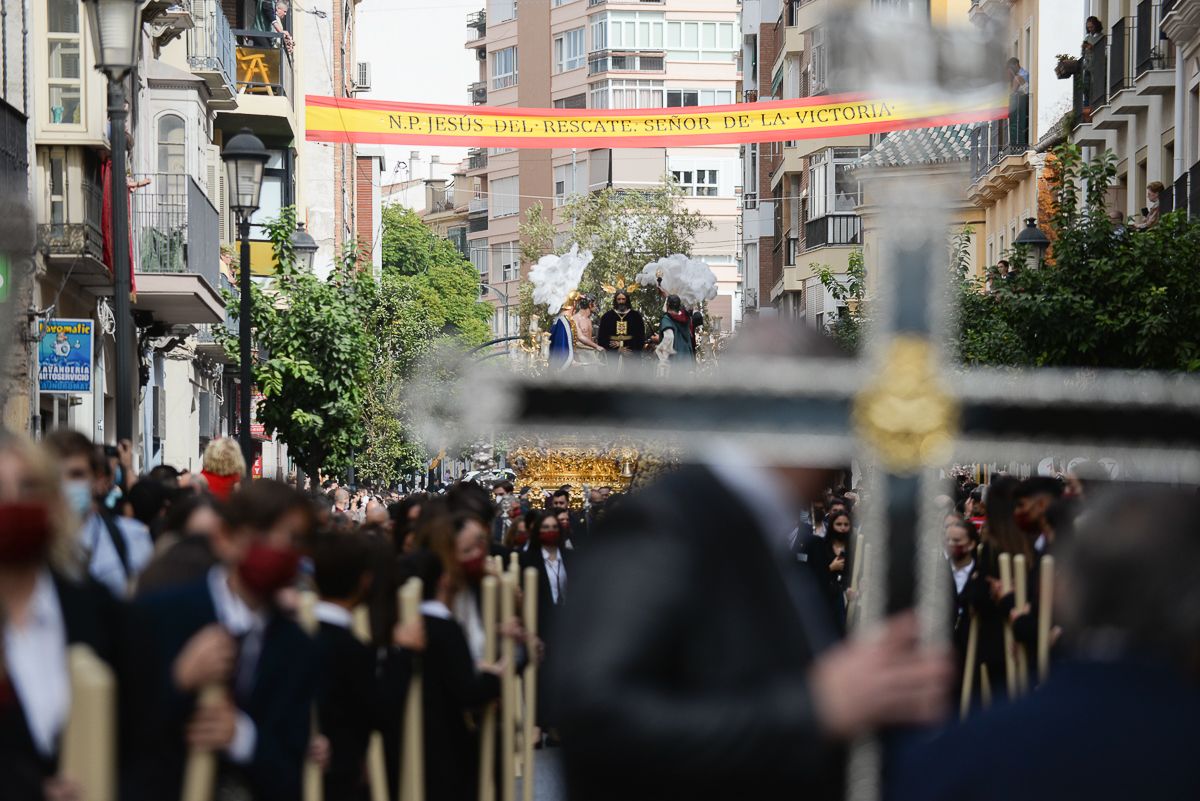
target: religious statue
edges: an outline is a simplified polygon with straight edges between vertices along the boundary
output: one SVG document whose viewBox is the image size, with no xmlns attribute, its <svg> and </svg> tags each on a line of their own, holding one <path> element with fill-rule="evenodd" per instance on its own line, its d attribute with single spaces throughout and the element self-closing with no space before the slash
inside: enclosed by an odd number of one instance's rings
<svg viewBox="0 0 1200 801">
<path fill-rule="evenodd" d="M 595 303 L 591 297 L 585 294 L 580 294 L 575 304 L 575 310 L 572 320 L 574 332 L 574 338 L 573 347 L 575 364 L 579 366 L 593 366 L 601 363 L 603 349 L 593 338 L 593 331 L 592 314 Z"/>
<path fill-rule="evenodd" d="M 615 352 L 618 357 L 614 362 L 619 365 L 621 359 L 629 357 L 640 357 L 646 343 L 645 321 L 641 313 L 632 308 L 630 295 L 627 290 L 620 288 L 614 294 L 612 308 L 603 315 L 600 320 L 598 340 L 601 346 L 611 353 Z"/>
<path fill-rule="evenodd" d="M 571 318 L 572 306 L 569 301 L 563 305 L 551 326 L 548 359 L 550 368 L 556 370 L 564 370 L 571 366 L 574 360 L 574 330 Z"/>
<path fill-rule="evenodd" d="M 668 295 L 663 316 L 660 323 L 660 349 L 669 344 L 672 352 L 665 354 L 665 358 L 675 362 L 681 358 L 691 361 L 693 357 L 693 318 L 691 313 L 683 307 L 681 299 L 678 295 Z M 664 354 L 660 353 L 660 359 L 664 358 Z"/>
</svg>

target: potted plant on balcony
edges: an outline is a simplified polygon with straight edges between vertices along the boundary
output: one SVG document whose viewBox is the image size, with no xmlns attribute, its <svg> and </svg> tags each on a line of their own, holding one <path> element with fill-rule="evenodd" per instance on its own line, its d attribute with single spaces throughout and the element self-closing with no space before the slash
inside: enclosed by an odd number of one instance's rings
<svg viewBox="0 0 1200 801">
<path fill-rule="evenodd" d="M 1080 72 L 1080 62 L 1078 58 L 1065 54 L 1058 54 L 1055 69 L 1055 73 L 1058 79 L 1066 79 L 1074 76 Z"/>
</svg>

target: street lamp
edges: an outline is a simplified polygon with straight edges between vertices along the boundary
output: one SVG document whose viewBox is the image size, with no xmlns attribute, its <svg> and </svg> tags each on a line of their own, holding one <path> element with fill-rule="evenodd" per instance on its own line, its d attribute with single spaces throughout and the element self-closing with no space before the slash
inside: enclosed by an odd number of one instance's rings
<svg viewBox="0 0 1200 801">
<path fill-rule="evenodd" d="M 124 79 L 136 64 L 141 32 L 141 0 L 83 0 L 97 58 L 96 68 L 108 77 L 108 112 L 111 154 L 111 231 L 115 329 L 116 393 L 116 439 L 133 441 L 134 404 L 132 388 L 133 376 L 133 332 L 131 302 L 131 261 L 129 246 L 128 189 L 126 179 L 126 121 L 127 117 Z"/>
<path fill-rule="evenodd" d="M 248 471 L 252 471 L 254 459 L 251 432 L 251 279 L 249 229 L 251 216 L 258 209 L 264 167 L 270 156 L 260 139 L 246 127 L 227 142 L 222 152 L 227 171 L 227 186 L 230 192 L 229 206 L 237 218 L 240 246 L 239 286 L 240 390 L 239 440 Z"/>
<path fill-rule="evenodd" d="M 1013 241 L 1013 246 L 1026 246 L 1028 250 L 1027 265 L 1031 268 L 1038 268 L 1051 242 L 1044 232 L 1038 228 L 1036 218 L 1027 218 L 1025 227 Z"/>
<path fill-rule="evenodd" d="M 306 230 L 305 222 L 298 222 L 297 227 L 291 238 L 291 242 L 294 252 L 296 265 L 303 272 L 311 273 L 313 269 L 314 259 L 319 247 L 314 239 Z"/>
</svg>

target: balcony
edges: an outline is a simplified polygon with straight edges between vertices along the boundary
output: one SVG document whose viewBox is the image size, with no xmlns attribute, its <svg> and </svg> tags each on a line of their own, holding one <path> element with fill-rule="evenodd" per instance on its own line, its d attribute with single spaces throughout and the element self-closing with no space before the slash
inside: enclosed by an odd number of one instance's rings
<svg viewBox="0 0 1200 801">
<path fill-rule="evenodd" d="M 237 104 L 233 102 L 237 91 L 237 51 L 232 30 L 218 0 L 192 0 L 194 25 L 188 35 L 188 60 L 191 70 L 205 80 L 215 105 L 221 108 L 232 108 Z"/>
<path fill-rule="evenodd" d="M 216 289 L 219 285 L 220 253 L 218 213 L 202 190 L 190 176 L 179 174 L 154 174 L 150 186 L 133 194 L 131 215 L 134 243 L 134 262 L 137 275 L 137 309 L 151 312 L 156 320 L 170 325 L 183 324 L 220 323 L 224 318 L 224 305 Z"/>
<path fill-rule="evenodd" d="M 590 54 L 588 58 L 588 76 L 609 72 L 652 72 L 661 73 L 665 71 L 665 55 L 663 51 L 609 51 L 605 50 Z"/>
<path fill-rule="evenodd" d="M 838 246 L 861 245 L 861 220 L 856 214 L 835 213 L 807 221 L 805 225 L 805 250 L 828 246 Z"/>
<path fill-rule="evenodd" d="M 104 201 L 98 166 L 88 171 L 93 177 L 85 177 L 78 196 L 65 198 L 61 201 L 51 201 L 52 222 L 39 224 L 37 232 L 38 250 L 45 254 L 49 266 L 70 270 L 71 279 L 82 286 L 95 289 L 102 294 L 111 293 L 112 273 L 105 261 L 102 221 Z"/>
<path fill-rule="evenodd" d="M 253 114 L 258 113 L 271 115 L 278 113 L 288 114 L 294 104 L 294 69 L 292 56 L 285 49 L 283 33 L 234 29 L 230 32 L 237 38 L 236 55 L 236 87 L 239 95 L 238 110 Z M 286 106 L 272 111 L 273 98 L 286 98 Z M 268 103 L 257 109 L 247 96 L 264 98 Z"/>
<path fill-rule="evenodd" d="M 971 168 L 972 184 L 968 192 L 970 199 L 979 204 L 1002 196 L 1024 176 L 1032 171 L 1027 155 L 1029 148 L 1025 132 L 1011 120 L 1000 120 L 977 125 L 971 134 Z"/>
<path fill-rule="evenodd" d="M 473 105 L 482 105 L 487 103 L 487 84 L 483 81 L 477 81 L 469 84 L 468 91 L 470 100 Z"/>
<path fill-rule="evenodd" d="M 468 170 L 471 171 L 485 169 L 488 165 L 488 153 L 486 149 L 482 148 L 468 149 Z"/>
<path fill-rule="evenodd" d="M 0 99 L 0 186 L 26 185 L 29 162 L 29 150 L 27 142 L 27 116 Z"/>
<path fill-rule="evenodd" d="M 793 29 L 801 33 L 817 27 L 823 22 L 829 11 L 831 4 L 822 0 L 788 0 L 784 5 L 780 18 L 783 27 Z M 783 31 L 779 31 L 777 25 L 777 35 L 783 34 Z"/>
<path fill-rule="evenodd" d="M 468 211 L 470 215 L 486 214 L 489 206 L 488 201 L 488 196 L 483 196 L 471 198 L 468 205 Z"/>
<path fill-rule="evenodd" d="M 1176 55 L 1173 44 L 1160 37 L 1162 19 L 1171 11 L 1171 0 L 1140 0 L 1135 11 L 1134 56 L 1135 60 L 1134 87 L 1139 95 L 1153 94 L 1168 95 L 1174 92 L 1174 73 Z"/>
<path fill-rule="evenodd" d="M 486 23 L 486 11 L 481 9 L 467 15 L 466 25 L 473 39 L 480 39 L 485 37 L 487 28 Z"/>
</svg>

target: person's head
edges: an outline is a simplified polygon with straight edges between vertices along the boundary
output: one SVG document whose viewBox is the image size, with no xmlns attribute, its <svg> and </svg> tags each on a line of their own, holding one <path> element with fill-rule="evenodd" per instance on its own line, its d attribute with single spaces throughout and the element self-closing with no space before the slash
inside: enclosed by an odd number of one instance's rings
<svg viewBox="0 0 1200 801">
<path fill-rule="evenodd" d="M 160 464 L 151 469 L 144 478 L 147 480 L 152 481 L 163 485 L 169 488 L 174 489 L 181 486 L 180 478 L 181 476 L 180 471 L 170 465 Z"/>
<path fill-rule="evenodd" d="M 514 491 L 513 485 L 510 481 L 502 480 L 494 483 L 492 489 L 494 497 L 498 500 L 505 496 L 512 495 Z"/>
<path fill-rule="evenodd" d="M 1014 57 L 1010 57 L 1006 63 L 1006 67 L 1011 74 L 1016 74 L 1020 68 L 1020 63 L 1018 58 Z"/>
<path fill-rule="evenodd" d="M 1000 259 L 997 263 L 996 267 L 998 272 L 1002 275 L 1004 275 L 1008 273 L 1010 269 L 1010 264 L 1008 260 L 1004 259 Z"/>
<path fill-rule="evenodd" d="M 214 555 L 226 567 L 237 574 L 250 602 L 268 603 L 279 590 L 291 585 L 300 561 L 296 547 L 311 536 L 314 518 L 311 506 L 302 494 L 280 482 L 264 479 L 256 481 L 234 493 L 225 508 L 227 525 L 212 541 Z"/>
<path fill-rule="evenodd" d="M 461 512 L 457 512 L 451 515 L 451 524 L 454 534 L 454 545 L 457 567 L 462 579 L 472 586 L 477 585 L 483 578 L 488 550 L 488 530 L 477 517 Z"/>
<path fill-rule="evenodd" d="M 559 489 L 552 494 L 550 504 L 551 508 L 557 510 L 570 508 L 570 492 L 563 489 Z"/>
<path fill-rule="evenodd" d="M 1097 486 L 1108 481 L 1109 475 L 1102 465 L 1088 460 L 1084 460 L 1075 464 L 1068 469 L 1063 493 L 1064 497 L 1085 497 Z"/>
<path fill-rule="evenodd" d="M 972 558 L 974 554 L 976 535 L 974 526 L 962 519 L 958 518 L 947 523 L 945 527 L 945 546 L 948 557 L 957 565 L 964 564 Z"/>
<path fill-rule="evenodd" d="M 561 544 L 562 535 L 556 515 L 553 511 L 541 510 L 533 510 L 526 516 L 525 521 L 529 536 L 529 546 L 534 552 L 544 546 L 557 546 Z"/>
<path fill-rule="evenodd" d="M 350 494 L 345 488 L 339 488 L 333 491 L 333 503 L 335 510 L 340 512 L 348 510 L 350 501 Z"/>
<path fill-rule="evenodd" d="M 844 508 L 842 508 L 827 515 L 825 521 L 825 529 L 828 536 L 835 540 L 844 542 L 848 539 L 853 527 L 851 516 Z"/>
<path fill-rule="evenodd" d="M 452 511 L 466 514 L 476 517 L 486 526 L 490 526 L 495 518 L 496 508 L 487 489 L 481 485 L 473 482 L 460 482 L 448 492 L 446 498 Z"/>
<path fill-rule="evenodd" d="M 839 512 L 848 512 L 849 510 L 848 505 L 843 498 L 835 496 L 831 499 L 827 505 L 827 518 Z"/>
<path fill-rule="evenodd" d="M 1186 673 L 1193 681 L 1200 680 L 1200 585 L 1195 570 L 1200 561 L 1200 495 L 1172 489 L 1106 492 L 1080 522 L 1076 538 L 1064 548 L 1060 560 L 1061 580 L 1057 582 L 1055 623 L 1062 625 L 1066 647 L 1107 653 L 1122 652 L 1144 659 L 1161 660 Z"/>
<path fill-rule="evenodd" d="M 202 475 L 207 479 L 209 491 L 219 500 L 223 502 L 228 500 L 234 490 L 240 486 L 241 479 L 246 473 L 247 467 L 243 454 L 237 442 L 231 437 L 221 437 L 210 442 L 205 449 L 202 461 Z"/>
<path fill-rule="evenodd" d="M 505 534 L 504 546 L 508 548 L 522 548 L 528 541 L 529 537 L 525 517 L 518 516 L 513 519 L 512 523 Z"/>
<path fill-rule="evenodd" d="M 408 556 L 407 562 L 413 576 L 421 580 L 422 600 L 448 599 L 452 595 L 451 582 L 447 570 L 446 563 L 443 556 L 427 548 L 419 548 Z"/>
<path fill-rule="evenodd" d="M 604 496 L 601 488 L 591 488 L 589 491 L 589 505 L 596 505 L 602 503 L 604 499 Z"/>
<path fill-rule="evenodd" d="M 322 599 L 336 601 L 348 606 L 353 606 L 365 596 L 371 577 L 369 573 L 370 551 L 367 540 L 359 534 L 334 534 L 326 532 L 316 536 L 310 550 L 314 571 L 314 580 L 318 594 Z"/>
<path fill-rule="evenodd" d="M 630 297 L 628 292 L 622 289 L 623 290 L 617 290 L 613 297 L 613 308 L 620 312 L 624 312 L 630 308 Z"/>
<path fill-rule="evenodd" d="M 1153 203 L 1158 201 L 1160 196 L 1165 190 L 1164 184 L 1158 181 L 1153 181 L 1147 185 L 1147 200 Z"/>
<path fill-rule="evenodd" d="M 289 0 L 276 0 L 275 5 L 275 9 L 277 18 L 282 21 L 286 17 L 289 12 L 290 8 Z"/>
<path fill-rule="evenodd" d="M 571 528 L 571 516 L 569 510 L 563 509 L 555 509 L 555 517 L 559 525 L 559 530 L 564 537 L 569 536 Z"/>
<path fill-rule="evenodd" d="M 44 444 L 59 465 L 61 488 L 65 500 L 75 515 L 81 518 L 88 516 L 96 506 L 97 485 L 99 477 L 104 470 L 103 457 L 87 437 L 77 431 L 60 429 L 47 436 Z"/>
<path fill-rule="evenodd" d="M 0 430 L 0 570 L 23 569 L 38 569 L 48 563 L 66 574 L 75 574 L 78 566 L 74 562 L 74 535 L 78 522 L 69 505 L 64 502 L 62 477 L 52 461 L 52 454 L 27 439 Z"/>
<path fill-rule="evenodd" d="M 593 307 L 593 300 L 589 295 L 583 294 L 577 298 L 574 309 L 578 313 L 590 314 Z"/>
<path fill-rule="evenodd" d="M 1020 482 L 1014 477 L 1003 474 L 993 474 L 987 492 L 987 513 L 982 535 L 999 553 L 1020 554 L 1025 555 L 1027 559 L 1032 559 L 1032 550 L 1030 540 L 1016 523 L 1014 513 L 1016 504 L 1015 493 Z"/>
<path fill-rule="evenodd" d="M 964 512 L 967 517 L 981 517 L 985 515 L 986 511 L 986 507 L 984 501 L 984 496 L 985 492 L 983 487 L 977 486 L 970 491 L 964 504 Z"/>
<path fill-rule="evenodd" d="M 386 526 L 389 522 L 389 516 L 386 508 L 382 502 L 376 498 L 372 498 L 367 501 L 365 509 L 364 523 L 368 525 L 379 526 Z"/>
<path fill-rule="evenodd" d="M 1118 210 L 1114 210 L 1109 213 L 1108 217 L 1110 222 L 1114 227 L 1118 227 L 1124 225 L 1124 215 Z"/>
<path fill-rule="evenodd" d="M 1054 478 L 1043 476 L 1035 476 L 1024 480 L 1017 488 L 1014 494 L 1015 503 L 1014 520 L 1020 528 L 1028 533 L 1040 533 L 1044 528 L 1045 514 L 1050 505 L 1062 495 L 1063 489 L 1062 482 Z"/>
<path fill-rule="evenodd" d="M 164 524 L 164 532 L 181 537 L 199 537 L 209 540 L 218 535 L 219 529 L 225 525 L 225 521 L 215 501 L 208 495 L 191 495 L 172 505 L 167 513 Z"/>
<path fill-rule="evenodd" d="M 148 527 L 153 535 L 157 533 L 172 499 L 172 490 L 167 486 L 151 480 L 140 480 L 129 489 L 126 498 L 132 508 L 134 517 Z"/>
<path fill-rule="evenodd" d="M 599 488 L 602 499 L 606 501 L 611 497 L 612 493 L 612 487 L 608 486 L 603 486 Z"/>
<path fill-rule="evenodd" d="M 1092 34 L 1099 34 L 1103 31 L 1103 26 L 1099 18 L 1095 16 L 1088 16 L 1085 22 L 1085 28 L 1087 33 Z"/>
<path fill-rule="evenodd" d="M 673 312 L 680 312 L 682 309 L 682 303 L 681 298 L 677 295 L 672 294 L 667 297 L 666 304 L 667 310 Z"/>
</svg>

